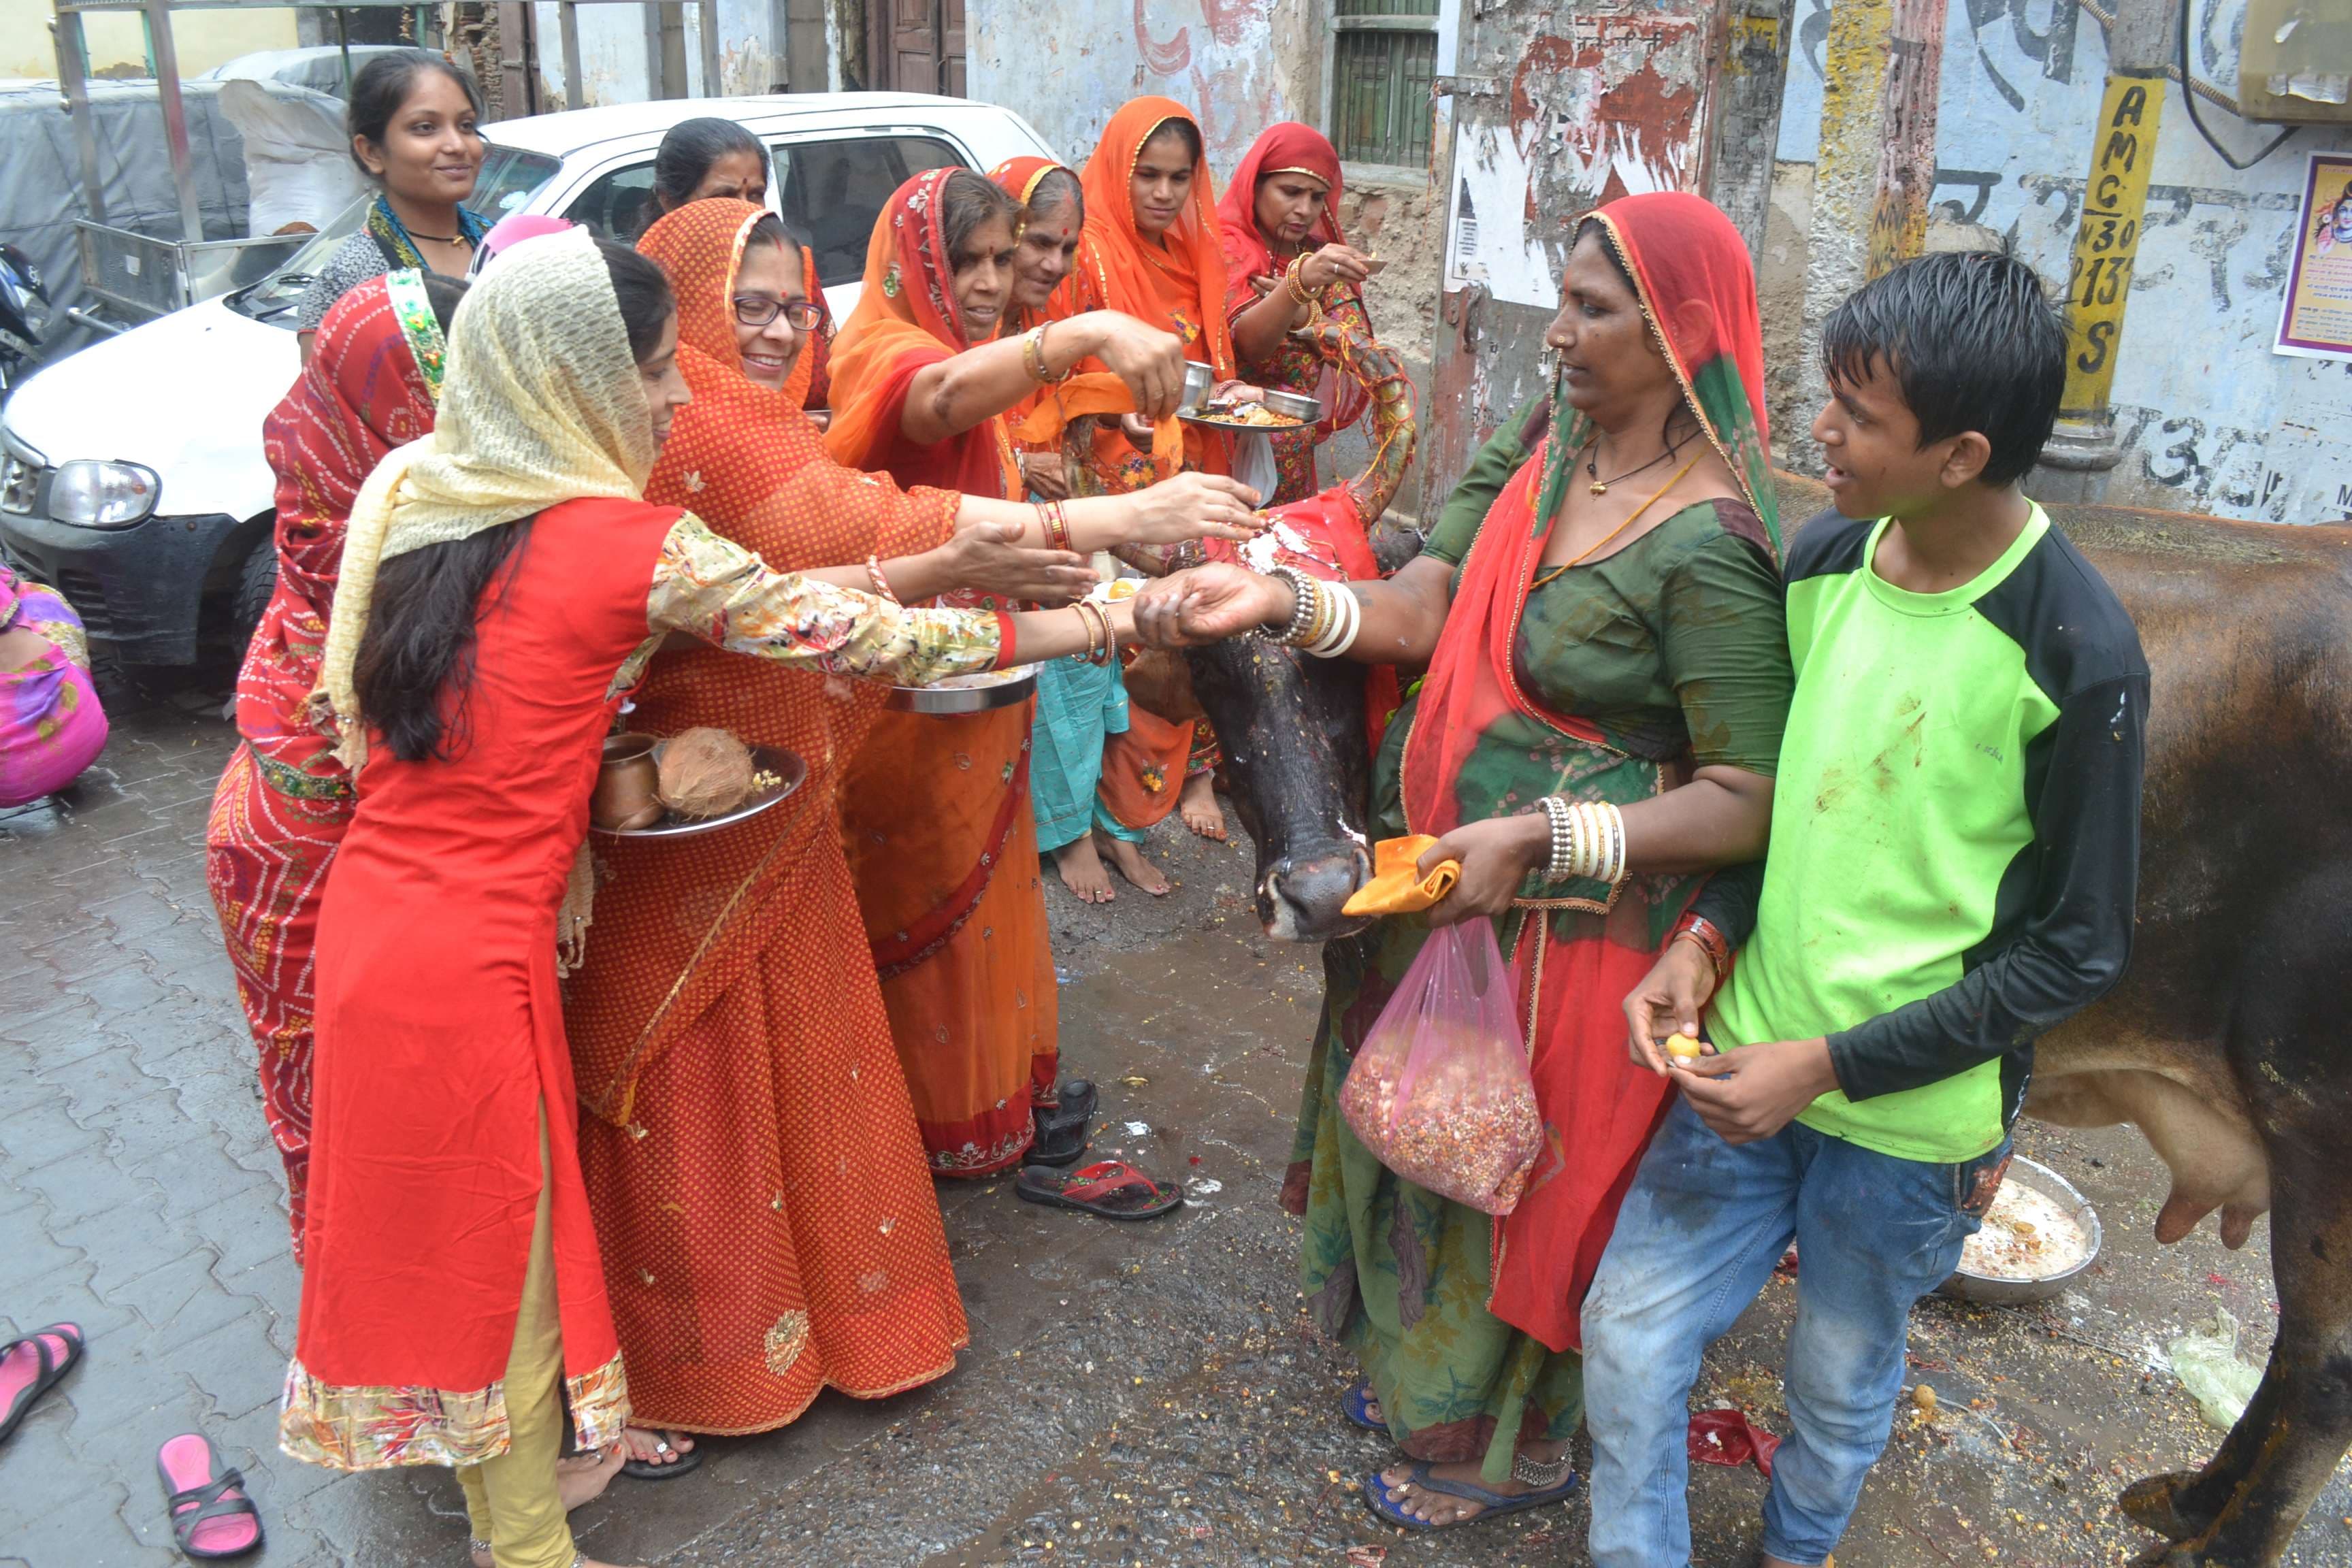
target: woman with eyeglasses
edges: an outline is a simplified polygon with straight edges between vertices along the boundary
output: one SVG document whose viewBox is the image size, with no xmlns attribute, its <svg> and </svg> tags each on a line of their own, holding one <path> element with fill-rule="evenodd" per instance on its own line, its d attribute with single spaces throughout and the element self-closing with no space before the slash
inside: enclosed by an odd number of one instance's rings
<svg viewBox="0 0 2352 1568">
<path fill-rule="evenodd" d="M 968 1338 L 929 1173 L 843 849 L 838 798 L 844 766 L 878 712 L 882 692 L 861 683 L 707 658 L 696 648 L 657 654 L 635 700 L 632 727 L 664 735 L 707 724 L 802 756 L 809 774 L 791 803 L 717 835 L 668 842 L 603 841 L 591 960 L 569 982 L 565 1020 L 582 1107 L 581 1156 L 634 1405 L 630 1474 L 670 1476 L 693 1464 L 691 1433 L 749 1433 L 792 1423 L 823 1387 L 878 1398 L 945 1373 Z M 678 298 L 678 363 L 690 390 L 646 487 L 649 498 L 691 510 L 772 565 L 912 602 L 958 589 L 1012 600 L 1069 596 L 1092 580 L 1078 554 L 1046 548 L 1033 507 L 939 489 L 911 489 L 831 461 L 794 392 L 818 313 L 805 251 L 777 216 L 744 200 L 700 199 L 662 217 L 639 244 L 672 279 Z M 1153 521 L 1164 530 L 1202 526 L 1165 496 L 1103 505 L 1082 524 L 1097 534 Z"/>
</svg>

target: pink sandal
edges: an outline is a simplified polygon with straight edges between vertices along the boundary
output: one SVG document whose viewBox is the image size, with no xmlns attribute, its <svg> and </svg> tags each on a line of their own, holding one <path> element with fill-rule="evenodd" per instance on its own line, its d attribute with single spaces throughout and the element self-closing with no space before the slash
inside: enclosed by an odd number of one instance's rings
<svg viewBox="0 0 2352 1568">
<path fill-rule="evenodd" d="M 0 1345 L 0 1441 L 11 1436 L 41 1396 L 58 1384 L 83 1356 L 82 1333 L 76 1323 L 59 1322 Z"/>
<path fill-rule="evenodd" d="M 193 1432 L 170 1438 L 158 1451 L 157 1467 L 165 1493 L 174 1539 L 183 1553 L 193 1559 L 224 1559 L 247 1554 L 262 1546 L 263 1533 L 257 1508 L 243 1489 L 243 1478 L 237 1468 L 223 1467 L 217 1451 L 207 1438 Z"/>
</svg>

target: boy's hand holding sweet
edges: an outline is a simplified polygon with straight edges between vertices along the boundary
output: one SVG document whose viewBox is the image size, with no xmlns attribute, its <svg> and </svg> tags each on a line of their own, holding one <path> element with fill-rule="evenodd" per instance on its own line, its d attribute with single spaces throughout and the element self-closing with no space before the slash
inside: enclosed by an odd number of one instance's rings
<svg viewBox="0 0 2352 1568">
<path fill-rule="evenodd" d="M 1717 973 L 1705 950 L 1690 941 L 1670 941 L 1641 984 L 1624 998 L 1623 1007 L 1629 1026 L 1628 1052 L 1634 1061 L 1663 1077 L 1670 1065 L 1657 1042 L 1675 1034 L 1696 1037 L 1703 1011 L 1717 985 Z"/>
<path fill-rule="evenodd" d="M 1728 1143 L 1738 1145 L 1772 1137 L 1822 1094 L 1839 1088 L 1825 1037 L 1806 1040 L 1760 1043 L 1727 1053 L 1674 1063 L 1675 1081 L 1701 1120 Z"/>
</svg>

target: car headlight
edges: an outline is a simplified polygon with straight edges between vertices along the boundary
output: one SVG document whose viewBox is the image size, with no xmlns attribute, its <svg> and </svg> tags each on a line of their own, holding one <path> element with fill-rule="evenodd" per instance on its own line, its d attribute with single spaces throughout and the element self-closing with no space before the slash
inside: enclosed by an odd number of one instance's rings
<svg viewBox="0 0 2352 1568">
<path fill-rule="evenodd" d="M 52 518 L 60 522 L 96 528 L 125 527 L 142 521 L 153 512 L 160 496 L 160 479 L 153 470 L 138 464 L 115 461 L 75 460 L 59 466 L 52 481 L 48 510 Z"/>
</svg>

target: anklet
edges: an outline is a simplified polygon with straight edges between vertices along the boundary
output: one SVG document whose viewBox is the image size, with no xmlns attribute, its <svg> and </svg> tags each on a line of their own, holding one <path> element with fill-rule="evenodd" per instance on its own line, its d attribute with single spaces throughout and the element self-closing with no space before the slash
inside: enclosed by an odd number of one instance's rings
<svg viewBox="0 0 2352 1568">
<path fill-rule="evenodd" d="M 1534 1490 L 1549 1490 L 1559 1486 L 1570 1473 L 1572 1460 L 1567 1454 L 1548 1464 L 1536 1462 L 1524 1454 L 1517 1454 L 1513 1459 L 1512 1478 Z"/>
</svg>

